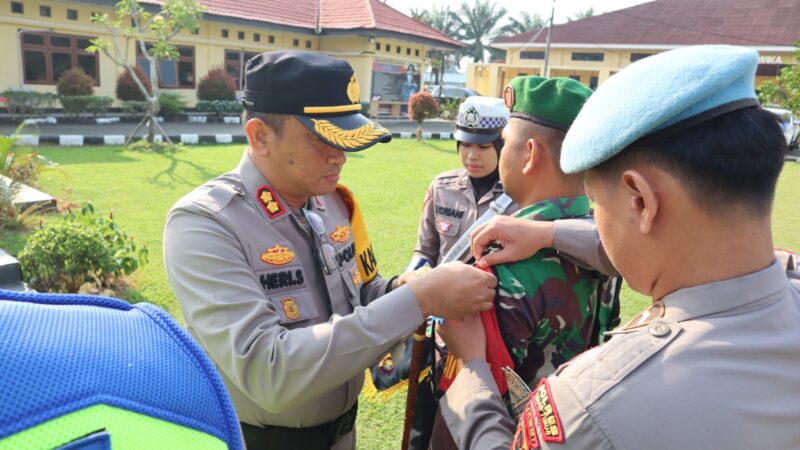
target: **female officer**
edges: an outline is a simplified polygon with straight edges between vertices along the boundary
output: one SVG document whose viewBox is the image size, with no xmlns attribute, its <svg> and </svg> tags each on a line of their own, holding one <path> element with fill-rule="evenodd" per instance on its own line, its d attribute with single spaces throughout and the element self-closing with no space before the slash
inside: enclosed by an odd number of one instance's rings
<svg viewBox="0 0 800 450">
<path fill-rule="evenodd" d="M 508 121 L 509 113 L 502 100 L 497 98 L 473 96 L 466 99 L 460 106 L 456 124 L 455 138 L 459 155 L 464 168 L 447 171 L 437 176 L 430 185 L 426 193 L 418 234 L 418 242 L 407 270 L 413 270 L 425 266 L 435 267 L 458 239 L 489 207 L 490 203 L 504 192 L 499 180 L 498 167 L 499 154 L 503 146 L 501 131 Z M 509 214 L 518 208 L 512 203 L 504 213 Z"/>
</svg>

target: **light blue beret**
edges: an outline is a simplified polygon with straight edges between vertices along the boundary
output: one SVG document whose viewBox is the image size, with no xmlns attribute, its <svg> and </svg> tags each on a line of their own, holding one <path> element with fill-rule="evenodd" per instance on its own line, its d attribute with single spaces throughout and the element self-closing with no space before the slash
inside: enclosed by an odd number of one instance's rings
<svg viewBox="0 0 800 450">
<path fill-rule="evenodd" d="M 630 65 L 611 77 L 597 89 L 585 104 L 574 121 L 562 144 L 560 164 L 564 173 L 574 173 L 594 167 L 612 157 L 637 140 L 672 126 L 678 127 L 696 121 L 706 120 L 726 112 L 758 104 L 754 88 L 754 79 L 758 61 L 758 52 L 742 47 L 715 45 L 686 47 L 651 56 Z"/>
</svg>

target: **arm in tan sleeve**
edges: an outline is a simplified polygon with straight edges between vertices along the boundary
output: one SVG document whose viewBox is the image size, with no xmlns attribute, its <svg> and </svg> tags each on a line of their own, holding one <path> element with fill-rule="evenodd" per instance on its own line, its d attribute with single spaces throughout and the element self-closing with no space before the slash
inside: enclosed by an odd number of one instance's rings
<svg viewBox="0 0 800 450">
<path fill-rule="evenodd" d="M 459 372 L 454 382 L 440 401 L 440 407 L 444 418 L 458 448 L 466 450 L 471 449 L 490 450 L 497 449 L 508 450 L 511 446 L 515 426 L 501 398 L 488 366 L 485 360 L 474 360 L 468 362 Z"/>
<path fill-rule="evenodd" d="M 290 330 L 279 325 L 279 314 L 268 300 L 237 239 L 223 226 L 209 216 L 178 210 L 168 216 L 164 234 L 164 258 L 167 274 L 181 306 L 187 325 L 217 365 L 219 369 L 256 403 L 269 412 L 276 413 L 303 403 L 357 376 L 400 338 L 410 333 L 423 319 L 414 295 L 408 286 L 402 287 L 344 317 L 335 316 L 326 323 Z"/>
<path fill-rule="evenodd" d="M 418 229 L 418 241 L 414 253 L 414 257 L 422 257 L 428 260 L 432 267 L 436 265 L 439 258 L 439 251 L 440 247 L 439 234 L 436 228 L 434 206 L 435 202 L 434 199 L 433 182 L 429 187 L 423 204 L 422 213 Z"/>
<path fill-rule="evenodd" d="M 595 223 L 593 219 L 565 219 L 555 221 L 553 247 L 570 257 L 577 264 L 583 267 L 599 271 L 611 277 L 620 275 L 609 259 L 600 240 Z"/>
</svg>

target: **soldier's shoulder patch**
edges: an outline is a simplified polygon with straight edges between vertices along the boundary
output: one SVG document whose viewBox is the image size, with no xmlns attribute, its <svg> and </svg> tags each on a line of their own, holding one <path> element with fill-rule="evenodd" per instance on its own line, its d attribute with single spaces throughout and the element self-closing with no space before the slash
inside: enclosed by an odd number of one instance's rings
<svg viewBox="0 0 800 450">
<path fill-rule="evenodd" d="M 285 213 L 286 210 L 280 201 L 278 197 L 270 187 L 265 185 L 257 189 L 256 196 L 258 201 L 264 209 L 270 219 L 274 219 Z"/>
<path fill-rule="evenodd" d="M 554 401 L 547 378 L 543 378 L 531 395 L 530 403 L 531 408 L 536 412 L 543 440 L 549 442 L 563 443 L 565 439 L 562 426 L 555 402 Z"/>
</svg>

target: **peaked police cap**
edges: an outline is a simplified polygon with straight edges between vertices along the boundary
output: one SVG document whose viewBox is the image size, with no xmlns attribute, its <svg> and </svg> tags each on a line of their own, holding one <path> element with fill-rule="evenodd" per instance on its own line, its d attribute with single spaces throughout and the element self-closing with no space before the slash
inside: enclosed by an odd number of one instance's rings
<svg viewBox="0 0 800 450">
<path fill-rule="evenodd" d="M 391 134 L 384 127 L 361 114 L 360 89 L 357 78 L 351 66 L 347 62 L 323 54 L 300 51 L 277 51 L 259 54 L 248 61 L 245 70 L 245 84 L 242 102 L 245 109 L 256 112 L 294 115 L 302 124 L 323 141 L 344 151 L 360 151 L 377 143 L 391 141 Z"/>
</svg>

